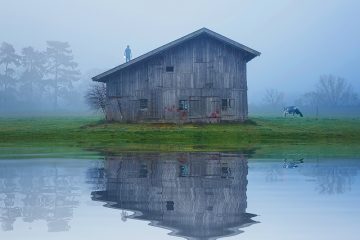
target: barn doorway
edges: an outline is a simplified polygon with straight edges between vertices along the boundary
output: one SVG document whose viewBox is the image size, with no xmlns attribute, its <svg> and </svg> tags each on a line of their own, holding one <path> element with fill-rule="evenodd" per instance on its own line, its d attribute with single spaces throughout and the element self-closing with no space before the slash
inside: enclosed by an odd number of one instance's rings
<svg viewBox="0 0 360 240">
<path fill-rule="evenodd" d="M 150 106 L 151 112 L 151 118 L 155 119 L 159 119 L 163 117 L 162 104 L 162 93 L 160 89 L 155 89 L 151 91 L 151 108 Z"/>
<path fill-rule="evenodd" d="M 206 105 L 206 115 L 210 122 L 219 122 L 221 117 L 221 99 L 218 97 L 206 97 L 206 101 L 205 99 Z"/>
<path fill-rule="evenodd" d="M 190 96 L 189 99 L 189 116 L 192 118 L 201 118 L 203 110 L 201 99 L 202 98 L 198 97 Z"/>
<path fill-rule="evenodd" d="M 106 106 L 106 119 L 109 120 L 121 121 L 123 120 L 122 109 L 122 104 L 121 100 L 123 99 L 116 97 L 109 97 Z"/>
</svg>

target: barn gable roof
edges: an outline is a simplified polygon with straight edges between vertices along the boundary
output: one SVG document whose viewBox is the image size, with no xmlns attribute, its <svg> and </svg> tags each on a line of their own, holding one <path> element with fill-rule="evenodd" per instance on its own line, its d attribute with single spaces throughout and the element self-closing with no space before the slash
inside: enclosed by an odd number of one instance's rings
<svg viewBox="0 0 360 240">
<path fill-rule="evenodd" d="M 114 73 L 134 64 L 149 58 L 150 57 L 160 53 L 178 45 L 184 42 L 205 34 L 232 46 L 240 50 L 247 52 L 249 55 L 248 61 L 260 55 L 261 53 L 248 47 L 226 37 L 217 33 L 206 28 L 201 28 L 201 29 L 180 38 L 162 46 L 151 51 L 136 58 L 135 58 L 128 62 L 120 65 L 107 71 L 96 76 L 92 78 L 95 81 L 104 82 L 106 81 L 106 77 Z"/>
</svg>

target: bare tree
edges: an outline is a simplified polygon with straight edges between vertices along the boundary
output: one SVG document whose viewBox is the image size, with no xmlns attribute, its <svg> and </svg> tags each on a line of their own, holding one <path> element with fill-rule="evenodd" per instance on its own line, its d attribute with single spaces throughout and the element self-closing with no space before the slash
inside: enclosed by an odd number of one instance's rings
<svg viewBox="0 0 360 240">
<path fill-rule="evenodd" d="M 356 93 L 355 93 L 351 84 L 347 82 L 344 78 L 338 77 L 331 75 L 322 75 L 319 80 L 316 86 L 315 91 L 309 92 L 304 94 L 301 100 L 303 105 L 318 106 L 330 106 L 334 107 L 339 106 L 345 106 L 356 105 L 358 102 L 358 97 Z"/>
<path fill-rule="evenodd" d="M 106 84 L 104 83 L 101 83 L 97 84 L 91 85 L 86 94 L 85 97 L 87 103 L 90 107 L 92 109 L 96 111 L 101 111 L 106 117 Z"/>
<path fill-rule="evenodd" d="M 318 83 L 316 87 L 316 94 L 319 101 L 322 105 L 338 106 L 345 105 L 351 105 L 356 102 L 357 98 L 356 94 L 353 90 L 352 85 L 345 80 L 345 79 L 340 77 L 336 77 L 332 75 L 322 75 L 320 78 Z"/>
<path fill-rule="evenodd" d="M 284 93 L 277 91 L 279 90 L 273 89 L 267 89 L 263 98 L 263 102 L 268 105 L 275 107 L 280 106 L 284 104 Z"/>
</svg>

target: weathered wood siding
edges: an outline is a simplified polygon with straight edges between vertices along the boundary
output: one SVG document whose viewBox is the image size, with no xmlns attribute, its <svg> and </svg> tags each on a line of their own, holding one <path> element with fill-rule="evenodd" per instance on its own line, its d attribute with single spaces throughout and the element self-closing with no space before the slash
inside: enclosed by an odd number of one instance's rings
<svg viewBox="0 0 360 240">
<path fill-rule="evenodd" d="M 107 84 L 108 103 L 107 110 L 108 119 L 120 121 L 144 121 L 189 122 L 193 121 L 216 122 L 225 120 L 234 121 L 241 121 L 247 118 L 247 86 L 245 53 L 219 41 L 206 36 L 200 36 L 168 50 L 140 63 L 134 64 L 111 76 Z M 179 100 L 186 100 L 188 109 L 180 111 Z M 147 99 L 147 109 L 141 109 L 140 105 L 141 99 Z M 229 100 L 229 106 L 223 108 L 223 99 Z M 174 67 L 172 72 L 167 72 L 167 67 Z"/>
</svg>

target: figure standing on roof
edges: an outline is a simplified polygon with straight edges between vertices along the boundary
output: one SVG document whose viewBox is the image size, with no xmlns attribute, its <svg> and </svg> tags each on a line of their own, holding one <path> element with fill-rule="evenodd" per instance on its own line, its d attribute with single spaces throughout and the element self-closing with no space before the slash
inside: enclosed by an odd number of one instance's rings
<svg viewBox="0 0 360 240">
<path fill-rule="evenodd" d="M 131 50 L 129 45 L 127 45 L 127 47 L 124 52 L 124 56 L 126 60 L 126 62 L 129 62 L 131 60 L 132 56 Z"/>
</svg>

